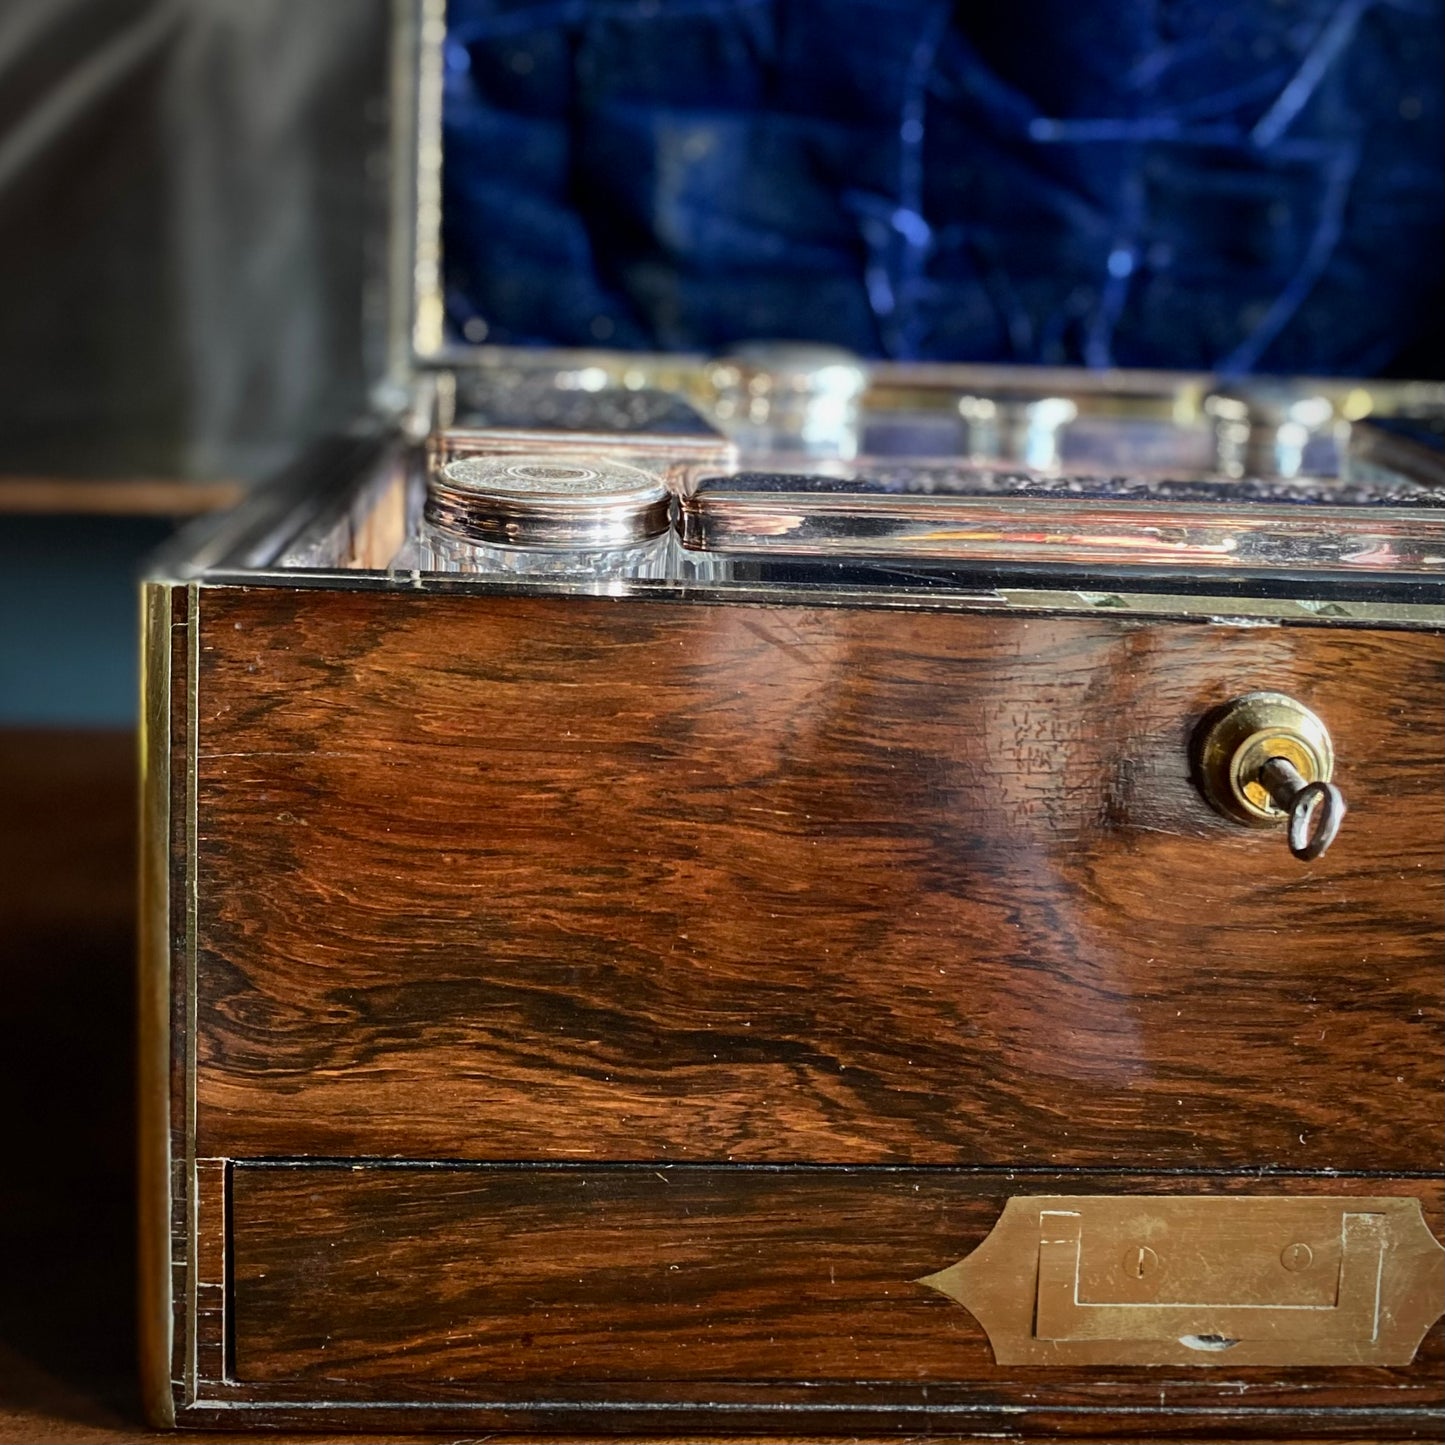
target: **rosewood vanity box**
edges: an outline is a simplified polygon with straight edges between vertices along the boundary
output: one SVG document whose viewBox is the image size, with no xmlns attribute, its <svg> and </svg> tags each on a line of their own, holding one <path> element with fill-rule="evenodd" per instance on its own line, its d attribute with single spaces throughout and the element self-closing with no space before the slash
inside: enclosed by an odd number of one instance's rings
<svg viewBox="0 0 1445 1445">
<path fill-rule="evenodd" d="M 402 35 L 402 108 L 423 130 L 399 145 L 401 330 L 391 405 L 159 559 L 144 585 L 143 1278 L 149 1410 L 161 1424 L 754 1439 L 981 1436 L 1438 1438 L 1445 1421 L 1442 1013 L 1445 897 L 1445 388 L 1411 384 L 862 363 L 817 347 L 762 345 L 714 356 L 462 348 L 440 334 L 433 13 Z"/>
</svg>

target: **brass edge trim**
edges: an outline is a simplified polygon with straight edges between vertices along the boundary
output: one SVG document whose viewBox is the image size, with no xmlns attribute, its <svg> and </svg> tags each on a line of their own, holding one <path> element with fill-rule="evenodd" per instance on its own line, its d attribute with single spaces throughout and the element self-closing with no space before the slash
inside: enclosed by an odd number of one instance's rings
<svg viewBox="0 0 1445 1445">
<path fill-rule="evenodd" d="M 174 1338 L 171 1220 L 171 1173 L 169 1067 L 170 804 L 171 586 L 146 582 L 140 589 L 141 655 L 139 714 L 139 818 L 138 1010 L 139 1030 L 138 1069 L 139 1262 L 138 1325 L 143 1402 L 147 1418 L 162 1428 L 175 1425 L 172 1369 Z"/>
<path fill-rule="evenodd" d="M 1089 406 L 1118 399 L 1165 405 L 1178 420 L 1197 420 L 1205 394 L 1230 381 L 1211 372 L 1155 370 L 1092 371 L 1086 368 L 956 362 L 902 363 L 860 357 L 859 363 L 869 376 L 871 395 L 864 404 L 893 410 L 887 398 L 919 393 L 984 391 L 1001 388 L 1030 397 L 1064 394 Z M 703 352 L 621 352 L 601 347 L 515 347 L 447 341 L 444 336 L 439 346 L 423 358 L 427 364 L 472 372 L 514 368 L 543 372 L 598 367 L 616 378 L 630 372 L 666 389 L 689 389 L 686 382 L 711 359 Z M 1288 379 L 1295 392 L 1326 395 L 1343 403 L 1353 393 L 1363 391 L 1370 397 L 1369 417 L 1392 416 L 1409 407 L 1445 407 L 1445 383 L 1425 380 L 1295 376 Z M 404 5 L 419 5 L 424 0 L 399 0 Z M 414 302 L 414 293 L 406 290 L 407 305 Z"/>
<path fill-rule="evenodd" d="M 1097 613 L 1143 619 L 1174 619 L 1221 625 L 1367 627 L 1433 632 L 1445 631 L 1445 594 L 1439 603 L 1374 602 L 1352 599 L 1252 597 L 1212 593 L 1161 593 L 999 584 L 972 588 L 960 583 L 951 592 L 905 585 L 805 587 L 789 583 L 715 581 L 686 584 L 640 579 L 628 584 L 622 594 L 630 599 L 700 605 L 793 605 L 816 607 L 870 607 L 903 610 L 1077 614 Z M 221 567 L 204 572 L 207 585 L 270 588 L 457 595 L 590 596 L 571 582 L 534 576 L 524 582 L 512 577 L 368 569 L 300 568 L 288 570 L 273 567 L 244 571 Z"/>
<path fill-rule="evenodd" d="M 420 27 L 420 0 L 392 0 L 390 41 L 388 187 L 386 285 L 387 364 L 382 382 L 400 395 L 409 387 L 413 355 L 413 331 L 416 306 L 414 258 L 417 241 L 417 218 L 415 206 L 417 150 L 416 118 L 416 37 Z"/>
<path fill-rule="evenodd" d="M 384 410 L 396 407 L 409 386 L 412 354 L 412 319 L 415 307 L 413 256 L 416 241 L 414 203 L 415 171 L 415 88 L 414 58 L 418 0 L 391 0 L 387 85 L 388 129 L 386 152 L 386 252 L 382 263 L 384 314 L 384 364 L 376 382 L 381 395 L 372 400 Z"/>
<path fill-rule="evenodd" d="M 200 633 L 200 583 L 187 584 L 187 692 L 185 860 L 185 969 L 185 1140 L 186 1155 L 185 1176 L 187 1232 L 187 1307 L 186 1374 L 187 1404 L 196 1404 L 198 1393 L 198 1337 L 199 1295 L 198 1260 L 199 1216 L 196 1154 L 197 1090 L 196 989 L 197 967 L 197 796 Z"/>
<path fill-rule="evenodd" d="M 1244 598 L 1230 595 L 1133 593 L 1125 591 L 1085 591 L 1053 592 L 1035 589 L 999 587 L 998 595 L 1009 610 L 1072 613 L 1100 612 L 1243 626 L 1296 625 L 1382 627 L 1429 631 L 1445 630 L 1445 604 L 1390 603 L 1286 598 Z"/>
<path fill-rule="evenodd" d="M 412 34 L 410 47 L 402 46 L 412 70 L 410 102 L 415 128 L 410 137 L 415 150 L 409 161 L 413 186 L 406 213 L 414 218 L 407 295 L 411 302 L 410 333 L 412 361 L 430 361 L 442 351 L 445 339 L 442 281 L 442 198 L 444 60 L 447 0 L 400 0 L 411 12 Z"/>
</svg>

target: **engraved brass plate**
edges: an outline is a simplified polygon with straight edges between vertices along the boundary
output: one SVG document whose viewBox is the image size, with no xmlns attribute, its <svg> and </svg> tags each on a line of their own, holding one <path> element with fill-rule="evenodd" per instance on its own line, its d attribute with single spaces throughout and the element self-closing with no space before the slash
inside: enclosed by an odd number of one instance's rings
<svg viewBox="0 0 1445 1445">
<path fill-rule="evenodd" d="M 999 1365 L 1389 1366 L 1410 1364 L 1424 1335 L 1445 1310 L 1445 1249 L 1433 1238 L 1415 1197 L 1036 1196 L 1011 1198 L 984 1243 L 960 1262 L 918 1281 L 963 1304 L 984 1327 Z"/>
</svg>

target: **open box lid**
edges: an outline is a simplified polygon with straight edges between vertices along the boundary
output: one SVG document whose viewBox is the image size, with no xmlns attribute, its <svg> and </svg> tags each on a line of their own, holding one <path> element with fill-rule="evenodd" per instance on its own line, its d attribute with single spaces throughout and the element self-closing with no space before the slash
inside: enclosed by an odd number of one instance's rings
<svg viewBox="0 0 1445 1445">
<path fill-rule="evenodd" d="M 1424 113 L 1402 122 L 1396 95 L 1428 109 L 1439 42 L 1429 19 L 1394 7 L 1335 35 L 1323 0 L 1287 17 L 1249 8 L 1173 18 L 1168 36 L 1147 19 L 1055 6 L 1047 14 L 983 15 L 924 0 L 883 7 L 843 0 L 396 0 L 393 370 L 477 363 L 516 366 L 555 350 L 653 370 L 668 357 L 685 365 L 749 341 L 805 341 L 845 347 L 887 374 L 953 363 L 1088 368 L 1089 378 L 1042 378 L 1040 387 L 1119 391 L 1160 394 L 1208 375 L 1355 373 L 1380 369 L 1415 328 L 1437 261 L 1441 183 Z M 1383 78 L 1392 104 L 1375 106 L 1359 92 Z M 1370 304 L 1358 301 L 1364 265 Z"/>
</svg>

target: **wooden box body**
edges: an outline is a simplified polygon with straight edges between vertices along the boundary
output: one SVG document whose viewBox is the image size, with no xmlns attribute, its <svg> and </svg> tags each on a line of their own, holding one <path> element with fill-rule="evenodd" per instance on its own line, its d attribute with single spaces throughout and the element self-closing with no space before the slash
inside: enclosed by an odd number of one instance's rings
<svg viewBox="0 0 1445 1445">
<path fill-rule="evenodd" d="M 1391 412 L 1445 416 L 1442 386 L 1266 383 L 1248 403 L 1207 377 L 884 364 L 799 367 L 796 352 L 709 367 L 690 357 L 461 349 L 443 335 L 442 0 L 400 0 L 388 372 L 372 428 L 318 449 L 289 477 L 158 561 L 144 589 L 143 1282 L 149 1409 L 159 1423 L 684 1439 L 1438 1437 L 1445 1421 L 1442 1279 L 1445 947 L 1445 529 L 1440 475 L 1356 422 Z M 429 566 L 417 544 L 429 460 L 548 451 L 618 456 L 666 474 L 682 569 L 647 581 L 567 577 L 491 561 Z M 1224 819 L 1200 795 L 1194 741 L 1215 709 L 1260 688 L 1291 694 L 1325 719 L 1350 812 L 1332 850 L 1302 866 L 1279 836 Z M 874 420 L 791 492 L 798 453 L 747 479 L 744 452 L 797 441 L 856 402 Z M 1349 1223 L 1414 1213 L 1415 1233 L 1377 1241 L 1369 1316 L 1344 1328 Z M 1063 1329 L 1047 1324 L 1046 1267 L 1062 1217 L 1086 1220 Z M 1351 475 L 1295 475 L 1346 428 Z M 1251 472 L 1261 448 L 1298 452 L 1286 480 Z M 692 422 L 682 398 L 707 406 L 729 437 Z M 1124 418 L 1127 458 L 1103 445 Z M 996 1271 L 981 1303 L 968 1270 Z"/>
<path fill-rule="evenodd" d="M 1437 1322 L 1407 1365 L 1001 1364 L 978 1318 L 926 1281 L 976 1250 L 1016 1195 L 1384 1197 L 1418 1200 L 1436 1238 L 1445 1234 L 1441 1162 L 1445 640 L 1437 626 L 1349 626 L 1056 607 L 766 589 L 596 596 L 523 583 L 174 564 L 146 586 L 146 1307 L 152 1413 L 186 1423 L 724 1437 L 1438 1435 L 1445 1396 L 1445 1335 Z M 1210 810 L 1192 776 L 1190 738 L 1212 708 L 1262 686 L 1300 696 L 1328 720 L 1350 813 L 1336 847 L 1306 867 L 1273 832 L 1240 828 Z"/>
</svg>

